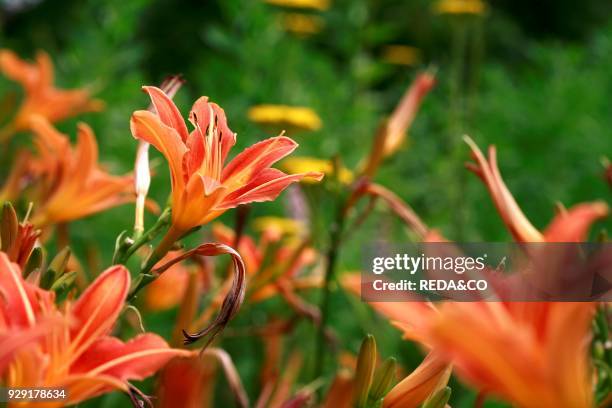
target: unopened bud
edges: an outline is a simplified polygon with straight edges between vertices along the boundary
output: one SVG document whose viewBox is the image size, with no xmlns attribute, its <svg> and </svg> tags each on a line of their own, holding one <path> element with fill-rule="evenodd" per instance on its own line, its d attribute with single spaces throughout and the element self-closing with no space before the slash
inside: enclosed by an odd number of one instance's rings
<svg viewBox="0 0 612 408">
<path fill-rule="evenodd" d="M 2 208 L 2 212 L 0 220 L 0 230 L 1 250 L 7 252 L 12 246 L 17 237 L 18 233 L 18 228 L 19 224 L 16 213 L 13 207 L 10 202 L 5 202 Z"/>
<path fill-rule="evenodd" d="M 450 398 L 452 392 L 451 388 L 447 386 L 447 387 L 441 389 L 431 395 L 423 405 L 423 408 L 444 408 L 448 402 Z"/>
<path fill-rule="evenodd" d="M 44 289 L 50 289 L 57 279 L 61 277 L 65 273 L 66 269 L 71 253 L 70 247 L 65 247 L 56 255 L 50 263 L 48 268 L 46 272 L 42 275 L 40 283 L 40 287 Z"/>
<path fill-rule="evenodd" d="M 135 164 L 135 175 L 134 179 L 136 196 L 135 220 L 134 229 L 138 234 L 144 231 L 144 217 L 145 203 L 151 180 L 149 164 L 149 144 L 140 140 L 138 147 Z"/>
<path fill-rule="evenodd" d="M 35 247 L 30 254 L 26 264 L 23 270 L 23 275 L 25 279 L 34 271 L 41 268 L 44 260 L 44 249 L 41 247 Z"/>
<path fill-rule="evenodd" d="M 363 341 L 360 350 L 358 358 L 355 376 L 354 401 L 356 408 L 363 408 L 367 406 L 369 393 L 374 373 L 376 361 L 376 343 L 374 337 L 371 335 L 367 335 Z"/>
<path fill-rule="evenodd" d="M 376 402 L 385 396 L 394 384 L 396 377 L 396 368 L 397 364 L 395 358 L 386 359 L 375 372 L 369 396 L 370 400 Z"/>
</svg>

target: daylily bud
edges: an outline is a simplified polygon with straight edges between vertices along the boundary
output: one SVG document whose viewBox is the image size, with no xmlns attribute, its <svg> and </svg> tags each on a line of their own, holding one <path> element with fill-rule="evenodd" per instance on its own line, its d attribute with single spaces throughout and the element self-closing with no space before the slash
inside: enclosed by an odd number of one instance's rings
<svg viewBox="0 0 612 408">
<path fill-rule="evenodd" d="M 18 226 L 19 224 L 16 213 L 13 207 L 10 202 L 5 202 L 2 208 L 2 212 L 0 222 L 0 228 L 1 250 L 7 252 L 12 246 L 18 234 Z"/>
<path fill-rule="evenodd" d="M 32 251 L 26 264 L 23 270 L 23 274 L 24 278 L 28 277 L 32 272 L 38 269 L 42 266 L 44 259 L 44 249 L 41 247 L 35 247 Z"/>
<path fill-rule="evenodd" d="M 50 263 L 48 269 L 42 276 L 40 284 L 40 287 L 44 289 L 48 289 L 52 287 L 53 283 L 64 274 L 67 265 L 70 258 L 71 252 L 70 247 L 65 247 L 56 255 Z"/>
<path fill-rule="evenodd" d="M 136 197 L 136 204 L 134 229 L 137 234 L 144 232 L 144 213 L 146 197 L 149 189 L 151 180 L 149 164 L 149 144 L 140 140 L 138 147 L 135 164 L 135 174 L 134 178 Z"/>
<path fill-rule="evenodd" d="M 371 335 L 367 335 L 363 341 L 360 349 L 355 376 L 354 401 L 355 406 L 359 408 L 366 407 L 370 388 L 372 383 L 376 361 L 376 343 L 374 337 Z"/>
<path fill-rule="evenodd" d="M 61 299 L 71 290 L 76 279 L 77 275 L 77 271 L 72 271 L 64 274 L 57 279 L 51 286 L 50 290 L 56 292 L 57 297 Z"/>
<path fill-rule="evenodd" d="M 369 399 L 376 402 L 385 396 L 392 386 L 395 381 L 396 375 L 396 368 L 397 364 L 395 358 L 389 358 L 382 363 L 380 367 L 376 370 L 369 395 Z"/>
<path fill-rule="evenodd" d="M 447 386 L 447 387 L 441 389 L 436 392 L 423 404 L 423 408 L 444 408 L 450 398 L 451 394 L 451 388 Z"/>
</svg>

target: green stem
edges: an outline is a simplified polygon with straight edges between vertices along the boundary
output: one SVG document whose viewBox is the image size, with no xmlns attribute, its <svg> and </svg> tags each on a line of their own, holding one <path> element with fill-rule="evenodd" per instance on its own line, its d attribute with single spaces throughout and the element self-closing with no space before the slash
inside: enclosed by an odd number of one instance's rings
<svg viewBox="0 0 612 408">
<path fill-rule="evenodd" d="M 130 257 L 140 248 L 153 240 L 161 230 L 167 225 L 170 220 L 170 215 L 171 213 L 169 208 L 166 208 L 163 212 L 154 225 L 150 229 L 145 232 L 141 234 L 135 234 L 134 238 L 134 242 L 130 246 L 125 252 L 125 253 L 118 257 L 117 261 L 114 263 L 121 264 L 125 264 Z"/>
<path fill-rule="evenodd" d="M 150 273 L 153 268 L 170 250 L 176 241 L 181 238 L 183 232 L 178 230 L 172 226 L 171 226 L 155 249 L 147 259 L 138 276 L 135 281 L 128 297 L 128 300 L 133 299 L 140 290 L 145 287 L 156 279 L 158 275 Z"/>
<path fill-rule="evenodd" d="M 335 221 L 332 224 L 330 230 L 330 239 L 329 248 L 326 256 L 327 262 L 324 278 L 323 292 L 320 306 L 321 314 L 321 321 L 317 333 L 317 337 L 315 355 L 315 378 L 321 377 L 323 371 L 325 360 L 325 330 L 329 317 L 329 309 L 331 286 L 336 274 L 338 256 L 340 252 L 342 235 L 344 227 L 346 211 L 344 205 L 338 207 Z"/>
</svg>

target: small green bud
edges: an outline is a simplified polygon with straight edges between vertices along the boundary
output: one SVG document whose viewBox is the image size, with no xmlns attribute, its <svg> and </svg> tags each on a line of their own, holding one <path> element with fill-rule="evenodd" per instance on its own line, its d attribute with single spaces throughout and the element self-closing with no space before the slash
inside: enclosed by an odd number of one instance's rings
<svg viewBox="0 0 612 408">
<path fill-rule="evenodd" d="M 364 408 L 367 406 L 369 393 L 373 378 L 376 362 L 376 343 L 374 337 L 368 334 L 361 344 L 355 376 L 354 400 L 356 408 Z"/>
<path fill-rule="evenodd" d="M 447 387 L 441 389 L 436 392 L 429 397 L 423 405 L 423 408 L 444 408 L 448 402 L 450 398 L 452 392 L 451 388 L 447 386 Z"/>
<path fill-rule="evenodd" d="M 58 279 L 54 282 L 50 289 L 55 292 L 58 299 L 63 299 L 73 287 L 77 276 L 77 271 L 71 271 L 64 274 Z"/>
<path fill-rule="evenodd" d="M 47 271 L 43 274 L 41 278 L 40 287 L 44 289 L 50 289 L 54 282 L 64 274 L 65 270 L 71 254 L 71 251 L 69 247 L 65 247 L 55 256 L 49 265 Z"/>
<path fill-rule="evenodd" d="M 24 279 L 34 271 L 41 268 L 44 261 L 44 249 L 41 247 L 34 247 L 26 263 L 23 272 Z"/>
<path fill-rule="evenodd" d="M 394 384 L 396 377 L 396 370 L 397 364 L 395 358 L 386 359 L 375 372 L 370 391 L 369 396 L 370 401 L 376 402 L 385 396 Z"/>
</svg>

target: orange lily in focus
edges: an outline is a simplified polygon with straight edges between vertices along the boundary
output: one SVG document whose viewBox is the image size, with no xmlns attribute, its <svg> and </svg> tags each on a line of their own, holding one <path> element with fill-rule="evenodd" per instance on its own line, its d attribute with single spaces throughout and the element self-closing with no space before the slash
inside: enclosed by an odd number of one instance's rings
<svg viewBox="0 0 612 408">
<path fill-rule="evenodd" d="M 6 387 L 53 387 L 66 389 L 67 400 L 45 406 L 59 406 L 70 405 L 116 389 L 133 394 L 135 389 L 127 382 L 131 380 L 141 380 L 153 374 L 174 356 L 190 356 L 191 351 L 171 349 L 161 337 L 150 333 L 140 335 L 125 343 L 109 335 L 122 310 L 130 285 L 129 271 L 123 266 L 113 266 L 101 274 L 82 294 L 77 301 L 67 301 L 59 308 L 55 305 L 54 292 L 44 290 L 23 280 L 19 266 L 10 262 L 6 254 L 0 252 L 0 292 L 4 300 L 0 305 L 0 339 L 21 336 L 41 328 L 42 334 L 30 334 L 30 338 L 38 336 L 36 340 L 25 343 L 13 350 L 3 348 L 0 352 L 0 362 L 4 361 L 9 363 L 1 367 L 0 375 Z"/>
<path fill-rule="evenodd" d="M 190 134 L 179 111 L 170 98 L 159 88 L 147 86 L 143 88 L 151 98 L 156 114 L 143 110 L 134 112 L 131 119 L 131 129 L 134 137 L 145 141 L 156 147 L 166 158 L 170 167 L 172 186 L 172 224 L 164 239 L 155 252 L 158 257 L 163 256 L 174 242 L 191 229 L 207 223 L 229 209 L 242 204 L 273 200 L 289 185 L 306 177 L 321 178 L 322 174 L 314 172 L 288 175 L 269 166 L 292 152 L 298 146 L 292 139 L 282 136 L 269 138 L 246 149 L 225 166 L 224 164 L 231 148 L 235 144 L 236 136 L 228 127 L 224 111 L 218 105 L 209 102 L 207 97 L 201 97 L 193 105 L 189 119 L 195 129 Z"/>
<path fill-rule="evenodd" d="M 0 140 L 4 140 L 10 137 L 15 132 L 30 129 L 30 119 L 35 115 L 40 115 L 53 123 L 76 115 L 83 112 L 98 111 L 103 108 L 103 104 L 100 100 L 91 99 L 88 90 L 61 90 L 54 87 L 53 82 L 53 65 L 47 53 L 43 52 L 37 52 L 35 63 L 30 63 L 21 59 L 13 52 L 9 50 L 0 50 L 0 70 L 6 76 L 22 85 L 25 92 L 25 98 L 14 119 L 9 125 L 0 132 Z"/>
<path fill-rule="evenodd" d="M 68 136 L 58 132 L 45 118 L 35 116 L 30 123 L 35 134 L 35 143 L 38 155 L 33 164 L 36 182 L 34 202 L 38 203 L 32 218 L 32 223 L 37 226 L 42 226 L 75 220 L 133 200 L 132 176 L 112 176 L 99 167 L 97 143 L 93 132 L 90 127 L 82 123 L 78 125 L 78 141 L 75 147 L 71 147 Z"/>
</svg>

